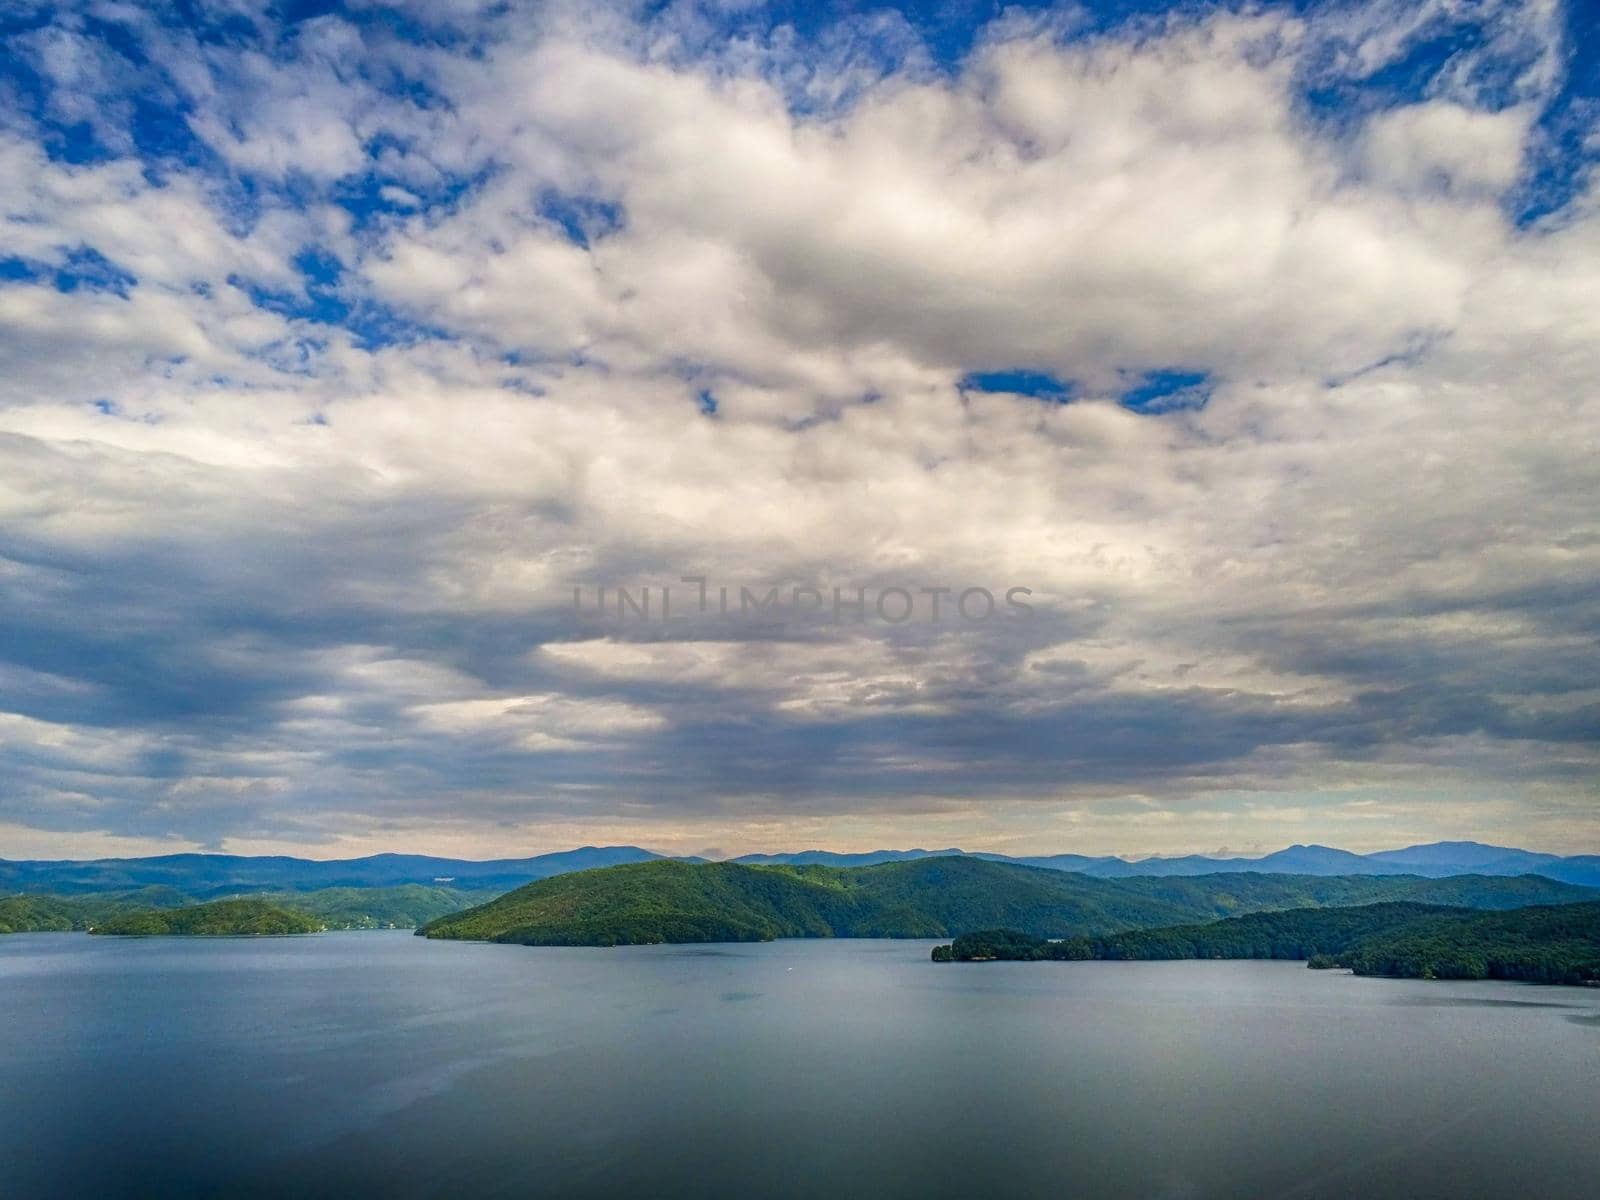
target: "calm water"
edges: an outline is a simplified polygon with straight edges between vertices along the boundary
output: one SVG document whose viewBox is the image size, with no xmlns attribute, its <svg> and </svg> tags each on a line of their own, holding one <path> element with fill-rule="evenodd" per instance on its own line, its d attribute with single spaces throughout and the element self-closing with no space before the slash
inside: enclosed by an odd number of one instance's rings
<svg viewBox="0 0 1600 1200">
<path fill-rule="evenodd" d="M 541 949 L 427 942 L 404 934 L 355 933 L 277 940 L 103 940 L 75 934 L 0 937 L 0 1196 L 414 1195 L 1347 1197 L 1600 1196 L 1600 993 L 1579 989 L 1363 980 L 1282 963 L 931 965 L 925 942 L 788 942 L 748 947 Z"/>
</svg>

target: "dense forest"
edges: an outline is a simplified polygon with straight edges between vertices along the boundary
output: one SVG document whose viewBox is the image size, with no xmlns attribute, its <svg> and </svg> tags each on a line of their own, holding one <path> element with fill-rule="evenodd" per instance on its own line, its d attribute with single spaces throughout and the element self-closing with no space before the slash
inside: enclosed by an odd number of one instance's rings
<svg viewBox="0 0 1600 1200">
<path fill-rule="evenodd" d="M 177 908 L 143 910 L 115 917 L 88 929 L 91 934 L 142 936 L 151 935 L 212 936 L 274 935 L 312 933 L 321 930 L 320 923 L 302 913 L 294 912 L 258 899 L 216 901 Z"/>
<path fill-rule="evenodd" d="M 154 886 L 144 888 L 85 896 L 21 895 L 0 897 L 0 933 L 49 932 L 80 931 L 112 918 L 147 909 L 173 907 L 189 903 L 189 898 L 167 887 Z"/>
<path fill-rule="evenodd" d="M 315 919 L 318 926 L 333 930 L 397 928 L 413 928 L 444 915 L 484 902 L 496 893 L 417 885 L 388 887 L 329 888 L 306 892 L 258 892 L 250 896 Z M 133 890 L 75 896 L 27 895 L 0 898 L 0 934 L 82 930 L 134 912 L 189 906 L 203 902 L 168 886 L 152 886 Z"/>
<path fill-rule="evenodd" d="M 1131 894 L 1155 896 L 1191 908 L 1197 916 L 1225 917 L 1254 911 L 1303 907 L 1355 906 L 1383 902 L 1406 902 L 1478 909 L 1508 909 L 1543 904 L 1559 904 L 1600 899 L 1600 890 L 1556 882 L 1538 875 L 1506 876 L 1461 875 L 1441 878 L 1423 878 L 1411 875 L 1373 876 L 1344 876 L 1245 873 L 1228 875 L 1113 880 Z M 1237 894 L 1220 885 L 1226 881 L 1241 881 Z"/>
<path fill-rule="evenodd" d="M 1263 912 L 1211 922 L 1144 929 L 1095 938 L 1076 937 L 1052 941 L 1005 929 L 977 931 L 959 936 L 938 961 L 1033 960 L 1075 960 L 1282 959 L 1301 960 L 1342 951 L 1363 938 L 1400 927 L 1431 916 L 1459 913 L 1458 909 L 1401 902 L 1346 907 L 1308 908 Z"/>
<path fill-rule="evenodd" d="M 264 892 L 255 895 L 281 907 L 306 914 L 331 930 L 413 928 L 443 916 L 486 901 L 499 893 L 409 884 L 391 887 L 346 887 L 321 889 L 309 892 Z"/>
<path fill-rule="evenodd" d="M 1593 891 L 1534 878 L 1319 877 L 1252 874 L 1111 880 L 967 857 L 946 856 L 852 868 L 783 865 L 765 866 L 661 860 L 565 875 L 533 883 L 479 907 L 436 920 L 419 931 L 429 937 L 481 939 L 537 945 L 606 945 L 672 942 L 764 940 L 781 937 L 937 937 L 972 928 L 1015 928 L 1037 937 L 1095 937 L 1127 930 L 1202 921 L 1239 912 L 1392 899 L 1500 907 L 1529 902 L 1527 896 L 1554 902 L 1594 898 Z"/>
<path fill-rule="evenodd" d="M 1437 915 L 1382 935 L 1365 939 L 1333 956 L 1332 965 L 1347 967 L 1359 974 L 1448 979 L 1498 979 L 1557 984 L 1600 982 L 1600 902 L 1580 905 L 1532 907 L 1505 912 Z"/>
<path fill-rule="evenodd" d="M 1102 937 L 1076 937 L 1053 941 L 1008 928 L 961 934 L 951 945 L 936 947 L 932 956 L 935 962 L 980 961 L 1211 959 L 1304 959 L 1317 968 L 1345 967 L 1359 974 L 1432 979 L 1499 979 L 1568 984 L 1600 981 L 1600 902 L 1483 912 L 1403 903 L 1259 913 L 1205 924 L 1143 930 Z"/>
<path fill-rule="evenodd" d="M 68 931 L 85 928 L 86 922 L 78 905 L 50 896 L 14 896 L 0 898 L 0 934 L 27 932 Z"/>
</svg>

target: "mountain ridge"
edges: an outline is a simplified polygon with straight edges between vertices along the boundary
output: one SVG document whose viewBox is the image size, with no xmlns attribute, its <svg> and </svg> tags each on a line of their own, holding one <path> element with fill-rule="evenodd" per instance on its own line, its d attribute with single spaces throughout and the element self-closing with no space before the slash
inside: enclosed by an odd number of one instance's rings
<svg viewBox="0 0 1600 1200">
<path fill-rule="evenodd" d="M 539 945 L 600 946 L 686 942 L 751 941 L 791 937 L 941 937 L 976 928 L 1013 928 L 1040 937 L 1082 937 L 1274 909 L 1347 905 L 1398 900 L 1490 909 L 1596 900 L 1597 891 L 1538 878 L 1337 877 L 1250 873 L 1184 878 L 1095 879 L 1081 874 L 962 856 L 940 856 L 857 867 L 653 861 L 553 877 L 531 883 L 479 906 L 439 918 L 417 930 L 426 937 Z"/>
<path fill-rule="evenodd" d="M 672 857 L 632 845 L 579 847 L 520 858 L 477 860 L 391 853 L 336 860 L 198 853 L 80 860 L 0 860 L 0 893 L 78 894 L 153 886 L 177 886 L 198 899 L 250 891 L 318 890 L 327 888 L 417 885 L 509 890 L 532 881 L 574 871 Z M 966 853 L 956 848 L 837 852 L 818 849 L 740 856 L 727 860 L 742 865 L 811 865 L 851 867 L 956 855 L 1106 878 L 1194 876 L 1242 872 L 1327 875 L 1419 875 L 1436 878 L 1470 874 L 1501 876 L 1532 874 L 1583 886 L 1600 886 L 1600 855 L 1555 855 L 1468 841 L 1426 843 L 1363 855 L 1317 844 L 1296 844 L 1258 857 L 1190 855 L 1128 859 L 1110 855 Z"/>
</svg>

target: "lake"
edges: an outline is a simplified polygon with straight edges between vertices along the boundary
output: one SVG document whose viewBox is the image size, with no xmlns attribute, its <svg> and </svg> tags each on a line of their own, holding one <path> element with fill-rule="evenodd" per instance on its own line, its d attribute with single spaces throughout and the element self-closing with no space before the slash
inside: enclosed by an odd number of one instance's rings
<svg viewBox="0 0 1600 1200">
<path fill-rule="evenodd" d="M 1273 962 L 930 964 L 929 942 L 787 941 L 763 945 L 556 949 L 431 942 L 402 933 L 350 933 L 286 939 L 129 940 L 53 934 L 0 936 L 0 1197 L 331 1196 L 749 1196 L 1428 1197 L 1600 1195 L 1600 991 L 1501 984 L 1371 980 Z"/>
</svg>

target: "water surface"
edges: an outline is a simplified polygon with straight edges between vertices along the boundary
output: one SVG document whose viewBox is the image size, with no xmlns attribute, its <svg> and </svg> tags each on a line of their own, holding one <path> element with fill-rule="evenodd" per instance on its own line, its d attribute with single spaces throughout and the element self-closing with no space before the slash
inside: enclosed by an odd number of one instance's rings
<svg viewBox="0 0 1600 1200">
<path fill-rule="evenodd" d="M 0 1197 L 165 1196 L 786 1196 L 1431 1197 L 1600 1195 L 1600 992 L 1503 984 L 1364 980 L 1287 963 L 1142 963 L 930 964 L 927 942 L 791 941 L 752 946 L 538 949 L 424 941 L 399 932 L 250 940 L 102 939 L 73 934 L 0 937 Z"/>
</svg>

